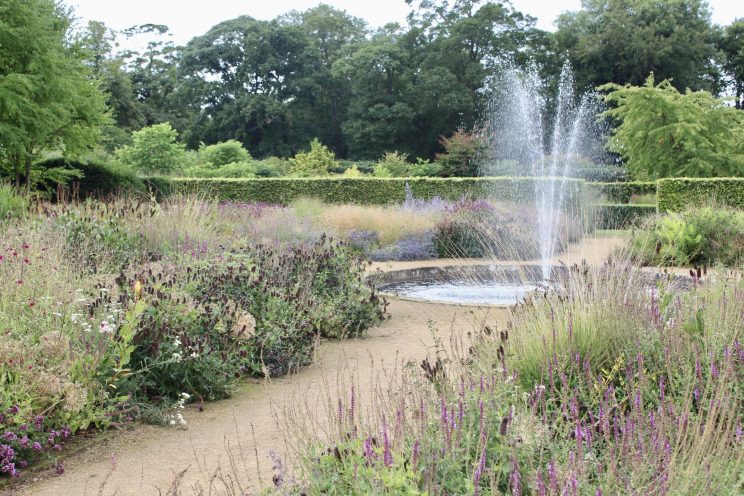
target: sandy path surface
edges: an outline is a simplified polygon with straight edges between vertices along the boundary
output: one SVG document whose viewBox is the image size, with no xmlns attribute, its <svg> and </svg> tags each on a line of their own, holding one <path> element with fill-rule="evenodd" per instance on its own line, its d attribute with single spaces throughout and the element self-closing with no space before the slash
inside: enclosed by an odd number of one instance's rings
<svg viewBox="0 0 744 496">
<path fill-rule="evenodd" d="M 392 300 L 388 310 L 393 317 L 361 339 L 323 343 L 318 350 L 315 364 L 289 377 L 245 385 L 230 399 L 206 404 L 203 413 L 194 408 L 187 409 L 188 430 L 181 430 L 138 425 L 131 431 L 110 434 L 106 440 L 93 442 L 91 447 L 67 459 L 63 475 L 38 474 L 8 490 L 0 491 L 0 495 L 136 495 L 165 494 L 177 475 L 183 472 L 180 486 L 185 494 L 191 494 L 194 484 L 208 485 L 208 480 L 217 467 L 229 468 L 231 452 L 238 469 L 232 474 L 241 492 L 256 491 L 263 484 L 271 483 L 272 471 L 269 453 L 273 452 L 286 459 L 290 450 L 285 441 L 288 433 L 278 420 L 288 408 L 317 419 L 321 424 L 333 415 L 337 394 L 348 395 L 348 387 L 344 377 L 352 377 L 360 392 L 362 409 L 369 400 L 378 375 L 393 372 L 405 361 L 419 362 L 434 352 L 433 324 L 443 342 L 475 328 L 479 321 L 505 321 L 508 309 L 484 309 L 398 300 Z M 622 238 L 597 238 L 588 240 L 556 258 L 568 264 L 585 259 L 591 263 L 599 263 L 622 242 Z M 436 260 L 424 262 L 402 262 L 377 264 L 384 270 L 474 262 L 470 261 Z"/>
</svg>

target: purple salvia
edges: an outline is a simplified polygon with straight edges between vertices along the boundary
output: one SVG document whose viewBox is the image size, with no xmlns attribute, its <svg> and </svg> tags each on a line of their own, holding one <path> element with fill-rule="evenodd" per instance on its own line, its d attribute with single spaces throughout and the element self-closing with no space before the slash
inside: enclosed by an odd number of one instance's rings
<svg viewBox="0 0 744 496">
<path fill-rule="evenodd" d="M 368 435 L 364 442 L 364 455 L 368 465 L 371 464 L 376 456 L 372 444 L 372 439 Z"/>
<path fill-rule="evenodd" d="M 417 439 L 415 442 L 412 450 L 411 467 L 414 471 L 416 468 L 419 456 L 420 450 L 420 441 Z"/>
<path fill-rule="evenodd" d="M 514 496 L 521 496 L 521 475 L 519 471 L 519 464 L 517 459 L 514 455 L 512 458 L 512 469 L 510 474 L 509 483 L 511 491 Z"/>
<path fill-rule="evenodd" d="M 387 425 L 385 418 L 383 417 L 382 431 L 383 437 L 383 462 L 387 468 L 393 466 L 393 459 L 391 449 L 390 442 Z"/>
<path fill-rule="evenodd" d="M 541 471 L 538 471 L 536 477 L 536 484 L 537 496 L 547 496 L 547 489 L 543 480 L 542 473 Z"/>
<path fill-rule="evenodd" d="M 474 482 L 474 493 L 476 496 L 480 494 L 480 481 L 482 477 L 483 472 L 485 468 L 485 447 L 481 454 L 479 462 L 475 470 L 473 482 Z"/>
<path fill-rule="evenodd" d="M 550 488 L 550 493 L 558 493 L 559 489 L 558 480 L 555 462 L 552 458 L 548 464 L 548 477 Z"/>
<path fill-rule="evenodd" d="M 350 399 L 349 414 L 349 420 L 352 425 L 354 423 L 356 406 L 355 390 L 353 384 L 351 387 Z"/>
</svg>

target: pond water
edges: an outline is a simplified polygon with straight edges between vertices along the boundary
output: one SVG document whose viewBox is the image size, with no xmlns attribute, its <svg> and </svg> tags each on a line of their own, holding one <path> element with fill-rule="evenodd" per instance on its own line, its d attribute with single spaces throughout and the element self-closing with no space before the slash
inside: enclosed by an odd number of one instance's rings
<svg viewBox="0 0 744 496">
<path fill-rule="evenodd" d="M 538 285 L 513 283 L 457 281 L 403 281 L 380 286 L 380 290 L 387 293 L 393 293 L 404 297 L 408 297 L 435 302 L 469 304 L 510 305 L 522 302 L 527 294 L 538 289 Z"/>
</svg>

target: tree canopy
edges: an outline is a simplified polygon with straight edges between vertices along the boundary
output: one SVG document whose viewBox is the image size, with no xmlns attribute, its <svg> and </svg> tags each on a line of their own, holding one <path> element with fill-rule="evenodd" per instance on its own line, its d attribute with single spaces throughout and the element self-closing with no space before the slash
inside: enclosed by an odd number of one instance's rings
<svg viewBox="0 0 744 496">
<path fill-rule="evenodd" d="M 75 44 L 70 43 L 70 14 L 62 5 L 51 0 L 5 0 L 0 5 L 0 107 L 0 154 L 11 167 L 18 186 L 23 176 L 28 189 L 31 183 L 31 167 L 33 158 L 44 149 L 60 149 L 67 155 L 76 155 L 96 143 L 101 129 L 108 121 L 104 96 L 90 70 L 83 62 L 83 55 Z"/>
<path fill-rule="evenodd" d="M 625 161 L 631 174 L 638 179 L 653 179 L 678 176 L 689 177 L 744 176 L 744 114 L 705 91 L 687 91 L 681 94 L 667 79 L 656 85 L 652 74 L 643 86 L 609 84 L 600 88 L 609 91 L 605 99 L 615 106 L 604 114 L 619 122 L 609 142 L 610 149 L 619 154 Z"/>
</svg>

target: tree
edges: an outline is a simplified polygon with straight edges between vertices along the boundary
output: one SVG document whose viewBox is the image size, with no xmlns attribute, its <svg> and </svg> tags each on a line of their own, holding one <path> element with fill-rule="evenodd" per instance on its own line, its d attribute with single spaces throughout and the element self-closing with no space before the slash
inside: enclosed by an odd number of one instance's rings
<svg viewBox="0 0 744 496">
<path fill-rule="evenodd" d="M 205 35 L 192 39 L 184 49 L 180 61 L 181 90 L 199 109 L 198 115 L 185 134 L 188 144 L 194 147 L 200 142 L 211 143 L 233 139 L 240 141 L 252 154 L 260 156 L 271 155 L 287 156 L 291 150 L 287 140 L 291 123 L 289 112 L 291 94 L 289 82 L 299 66 L 297 59 L 303 51 L 304 37 L 299 28 L 282 24 L 276 21 L 258 21 L 246 15 L 215 25 Z"/>
<path fill-rule="evenodd" d="M 719 48 L 724 55 L 723 66 L 725 72 L 733 89 L 735 97 L 735 106 L 739 109 L 744 109 L 744 19 L 738 19 L 726 27 L 719 43 Z"/>
<path fill-rule="evenodd" d="M 43 149 L 60 149 L 67 155 L 75 155 L 87 149 L 95 143 L 99 136 L 101 127 L 108 122 L 103 95 L 77 47 L 69 43 L 70 13 L 53 0 L 6 0 L 0 4 L 0 118 L 0 155 L 10 164 L 18 187 L 24 175 L 27 192 L 31 185 L 31 168 L 34 157 Z"/>
<path fill-rule="evenodd" d="M 131 166 L 140 171 L 147 173 L 160 173 L 165 174 L 175 171 L 181 167 L 185 158 L 184 145 L 177 141 L 177 133 L 168 122 L 147 127 L 133 133 L 133 144 L 118 150 L 119 158 L 126 164 Z"/>
<path fill-rule="evenodd" d="M 90 69 L 93 76 L 99 81 L 100 85 L 106 96 L 106 104 L 110 110 L 113 120 L 112 124 L 104 129 L 104 144 L 110 150 L 123 146 L 130 138 L 132 132 L 140 129 L 147 124 L 146 109 L 144 103 L 138 99 L 131 77 L 125 70 L 125 61 L 122 56 L 114 54 L 113 48 L 116 43 L 116 33 L 99 21 L 90 21 L 77 38 L 77 43 L 83 56 L 83 61 Z"/>
<path fill-rule="evenodd" d="M 652 74 L 643 86 L 608 84 L 599 89 L 610 91 L 604 99 L 615 107 L 605 112 L 606 116 L 617 120 L 620 124 L 614 129 L 608 147 L 624 159 L 631 174 L 637 179 L 653 179 L 678 176 L 689 177 L 744 176 L 744 114 L 704 91 L 680 93 L 667 79 L 655 86 Z"/>
<path fill-rule="evenodd" d="M 556 40 L 560 51 L 566 53 L 573 66 L 578 86 L 582 88 L 610 83 L 641 85 L 650 71 L 661 79 L 670 79 L 676 88 L 683 90 L 687 88 L 717 90 L 714 63 L 717 32 L 711 22 L 710 8 L 704 0 L 668 0 L 661 2 L 653 0 L 582 0 L 582 10 L 561 15 L 557 21 Z"/>
<path fill-rule="evenodd" d="M 292 12 L 279 20 L 284 25 L 297 27 L 303 35 L 302 51 L 297 60 L 298 64 L 287 81 L 292 98 L 289 107 L 291 118 L 289 141 L 293 143 L 305 143 L 315 135 L 337 154 L 346 154 L 346 147 L 342 131 L 342 123 L 346 118 L 351 92 L 350 81 L 333 71 L 334 63 L 348 55 L 350 47 L 364 42 L 367 29 L 365 21 L 351 16 L 328 5 L 321 4 L 316 7 L 303 12 Z"/>
<path fill-rule="evenodd" d="M 397 24 L 391 24 L 380 30 L 369 40 L 356 46 L 351 55 L 338 61 L 334 66 L 334 71 L 338 77 L 345 78 L 351 81 L 352 97 L 349 104 L 348 116 L 343 125 L 343 130 L 350 153 L 354 158 L 373 159 L 379 157 L 387 151 L 397 149 L 406 152 L 410 151 L 410 144 L 406 142 L 414 133 L 413 123 L 416 112 L 409 97 L 412 73 L 409 55 L 401 44 L 400 39 L 404 33 Z"/>
</svg>

